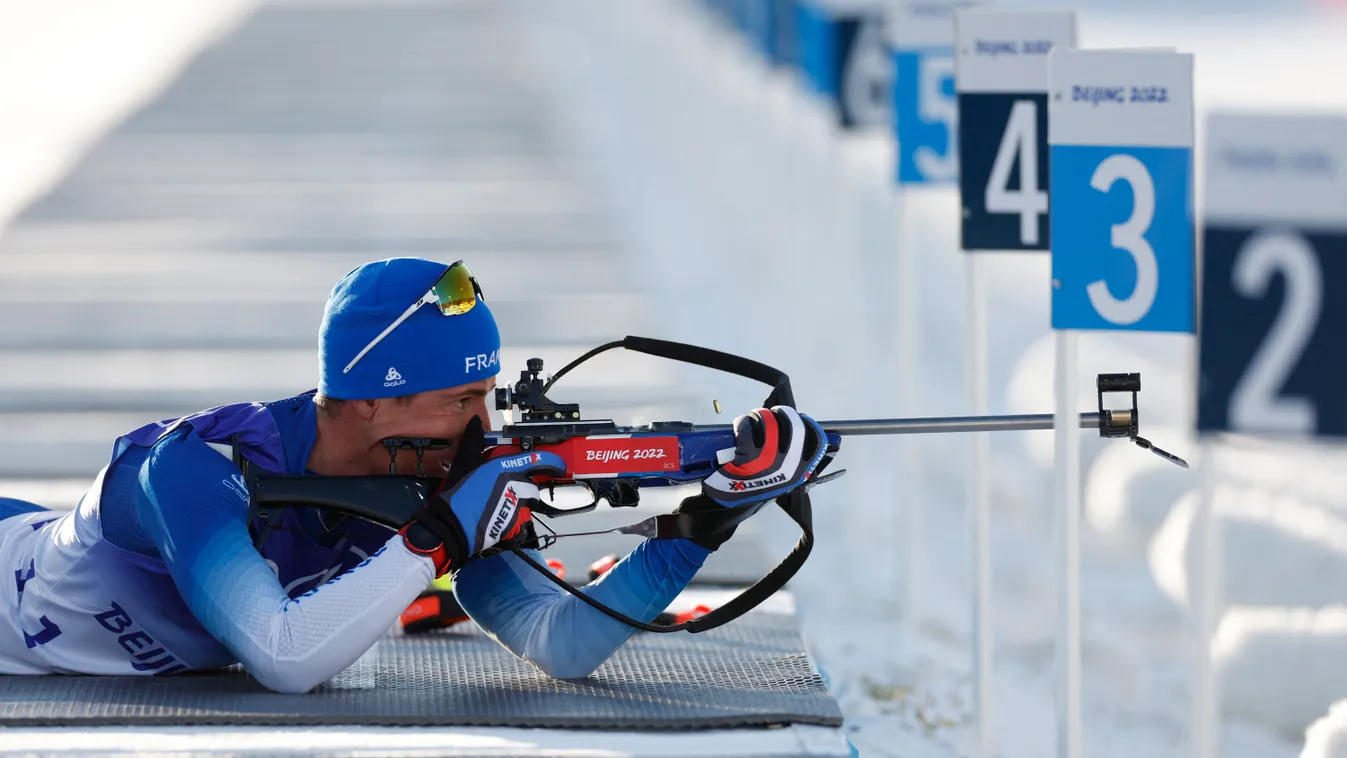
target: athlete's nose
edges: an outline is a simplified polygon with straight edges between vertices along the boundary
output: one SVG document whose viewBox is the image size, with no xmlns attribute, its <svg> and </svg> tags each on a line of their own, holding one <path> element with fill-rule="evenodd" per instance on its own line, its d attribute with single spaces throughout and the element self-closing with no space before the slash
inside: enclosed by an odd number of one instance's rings
<svg viewBox="0 0 1347 758">
<path fill-rule="evenodd" d="M 474 406 L 473 410 L 476 415 L 480 417 L 483 425 L 483 430 L 488 432 L 493 430 L 493 424 L 492 415 L 488 410 L 485 396 L 474 401 Z"/>
</svg>

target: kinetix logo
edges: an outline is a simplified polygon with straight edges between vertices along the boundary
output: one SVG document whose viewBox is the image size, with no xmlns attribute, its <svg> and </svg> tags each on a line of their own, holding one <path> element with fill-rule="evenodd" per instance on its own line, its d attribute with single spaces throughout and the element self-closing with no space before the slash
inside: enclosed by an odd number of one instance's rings
<svg viewBox="0 0 1347 758">
<path fill-rule="evenodd" d="M 488 531 L 488 536 L 493 540 L 498 540 L 514 513 L 518 502 L 518 497 L 512 485 L 508 485 L 505 490 L 497 506 L 496 511 Z"/>
<path fill-rule="evenodd" d="M 533 463 L 539 462 L 541 458 L 540 454 L 536 452 L 510 459 L 505 459 L 501 461 L 501 467 L 508 470 L 523 467 Z"/>
<path fill-rule="evenodd" d="M 786 474 L 783 472 L 771 477 L 747 481 L 735 481 L 731 483 L 731 491 L 743 491 L 763 488 L 782 483 L 786 481 Z"/>
</svg>

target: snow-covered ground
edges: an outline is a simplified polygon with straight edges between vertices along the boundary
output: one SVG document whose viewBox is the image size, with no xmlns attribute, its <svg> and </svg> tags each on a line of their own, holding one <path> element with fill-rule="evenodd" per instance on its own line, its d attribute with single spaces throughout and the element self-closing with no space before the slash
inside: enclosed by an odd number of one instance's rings
<svg viewBox="0 0 1347 758">
<path fill-rule="evenodd" d="M 714 26 L 693 2 L 605 3 L 591 0 L 544 11 L 523 1 L 513 4 L 550 72 L 553 102 L 609 189 L 612 206 L 665 302 L 667 335 L 749 354 L 791 372 L 801 408 L 819 418 L 965 413 L 963 287 L 954 190 L 895 192 L 888 183 L 893 147 L 885 134 L 838 135 L 823 105 L 807 96 L 792 76 L 767 69 L 734 34 Z M 843 449 L 849 477 L 816 491 L 817 551 L 793 585 L 812 646 L 848 716 L 852 739 L 863 755 L 942 756 L 971 754 L 974 734 L 969 671 L 970 585 L 969 529 L 963 506 L 967 437 L 925 437 L 915 462 L 896 441 L 852 438 Z M 1225 590 L 1232 603 L 1257 603 L 1270 609 L 1232 607 L 1221 625 L 1217 661 L 1229 678 L 1221 754 L 1243 758 L 1299 755 L 1306 728 L 1347 693 L 1347 678 L 1326 662 L 1346 652 L 1333 611 L 1277 611 L 1278 605 L 1338 603 L 1345 572 L 1341 450 L 1249 444 L 1213 456 L 1225 483 L 1216 507 L 1229 542 Z M 1197 478 L 1129 445 L 1085 441 L 1083 568 L 1084 744 L 1088 756 L 1180 756 L 1188 750 L 1191 644 L 1186 623 L 1188 529 Z M 1172 46 L 1195 53 L 1199 119 L 1216 107 L 1347 109 L 1347 99 L 1329 72 L 1347 70 L 1347 20 L 1310 9 L 1253 3 L 1222 15 L 1151 3 L 1122 16 L 1086 10 L 1080 20 L 1082 46 Z M 1050 502 L 1052 434 L 1022 433 L 995 437 L 993 541 L 996 650 L 994 727 L 1000 755 L 1033 758 L 1055 754 L 1053 679 L 1055 600 Z M 1053 346 L 1048 328 L 1047 261 L 1043 256 L 999 255 L 988 261 L 991 412 L 1046 412 L 1051 409 Z M 1193 344 L 1190 336 L 1089 334 L 1081 343 L 1081 409 L 1093 405 L 1091 375 L 1105 371 L 1142 371 L 1143 435 L 1200 463 L 1192 430 Z M 918 250 L 921 354 L 917 366 L 896 364 L 895 253 L 902 244 Z M 915 634 L 900 605 L 910 546 L 918 547 L 920 623 Z M 899 406 L 898 376 L 919 377 L 919 406 Z M 1341 710 L 1315 726 L 1314 744 L 1327 745 Z"/>
</svg>

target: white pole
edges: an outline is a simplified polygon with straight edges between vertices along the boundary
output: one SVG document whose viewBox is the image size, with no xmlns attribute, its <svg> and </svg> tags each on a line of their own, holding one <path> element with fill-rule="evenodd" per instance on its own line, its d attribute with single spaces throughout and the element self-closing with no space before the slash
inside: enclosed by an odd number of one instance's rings
<svg viewBox="0 0 1347 758">
<path fill-rule="evenodd" d="M 912 210 L 908 190 L 900 189 L 896 192 L 895 215 L 898 224 L 895 281 L 896 321 L 895 378 L 898 407 L 906 414 L 920 414 L 920 273 L 917 237 L 913 229 L 916 215 Z M 921 440 L 915 436 L 901 441 L 902 463 L 900 467 L 901 478 L 896 489 L 904 513 L 902 615 L 904 630 L 908 639 L 915 639 L 922 623 L 922 538 L 923 518 Z"/>
<path fill-rule="evenodd" d="M 1222 600 L 1221 579 L 1218 568 L 1221 564 L 1221 540 L 1214 512 L 1217 481 L 1216 443 L 1204 440 L 1199 444 L 1200 492 L 1195 521 L 1198 556 L 1190 616 L 1193 629 L 1194 658 L 1192 737 L 1192 758 L 1215 758 L 1219 753 L 1220 692 L 1218 679 L 1212 662 L 1211 643 L 1219 618 Z"/>
<path fill-rule="evenodd" d="M 986 433 L 970 434 L 972 475 L 970 480 L 969 507 L 973 525 L 972 538 L 974 597 L 973 620 L 975 645 L 973 662 L 978 720 L 978 745 L 983 757 L 993 753 L 993 710 L 992 705 L 994 681 L 990 530 L 990 436 Z M 964 253 L 968 315 L 968 377 L 972 414 L 987 415 L 988 379 L 988 352 L 985 296 L 982 270 L 977 253 Z"/>
<path fill-rule="evenodd" d="M 1055 418 L 1055 476 L 1054 503 L 1057 545 L 1058 625 L 1056 648 L 1056 688 L 1057 758 L 1081 758 L 1081 705 L 1080 566 L 1080 415 L 1077 409 L 1077 335 L 1069 330 L 1059 330 L 1056 335 Z"/>
</svg>

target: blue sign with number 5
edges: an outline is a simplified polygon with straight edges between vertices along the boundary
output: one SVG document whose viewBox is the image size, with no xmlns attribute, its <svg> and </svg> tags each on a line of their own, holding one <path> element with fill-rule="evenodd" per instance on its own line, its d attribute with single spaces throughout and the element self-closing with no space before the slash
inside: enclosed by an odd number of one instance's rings
<svg viewBox="0 0 1347 758">
<path fill-rule="evenodd" d="M 957 10 L 981 5 L 981 0 L 945 0 L 930 2 L 900 0 L 889 7 L 894 19 L 891 27 L 894 79 L 892 100 L 894 129 L 897 144 L 896 179 L 899 184 L 954 184 L 959 179 L 958 122 L 954 36 L 954 15 Z"/>
<path fill-rule="evenodd" d="M 958 180 L 957 135 L 957 112 L 953 47 L 918 50 L 899 50 L 894 53 L 896 76 L 894 88 L 895 128 L 899 151 L 897 177 L 898 183 L 952 183 Z"/>
<path fill-rule="evenodd" d="M 1166 51 L 1053 49 L 1049 54 L 1050 160 L 1052 267 L 1052 327 L 1059 329 L 1127 330 L 1192 333 L 1195 325 L 1195 236 L 1192 194 L 1193 148 L 1192 55 Z"/>
</svg>

